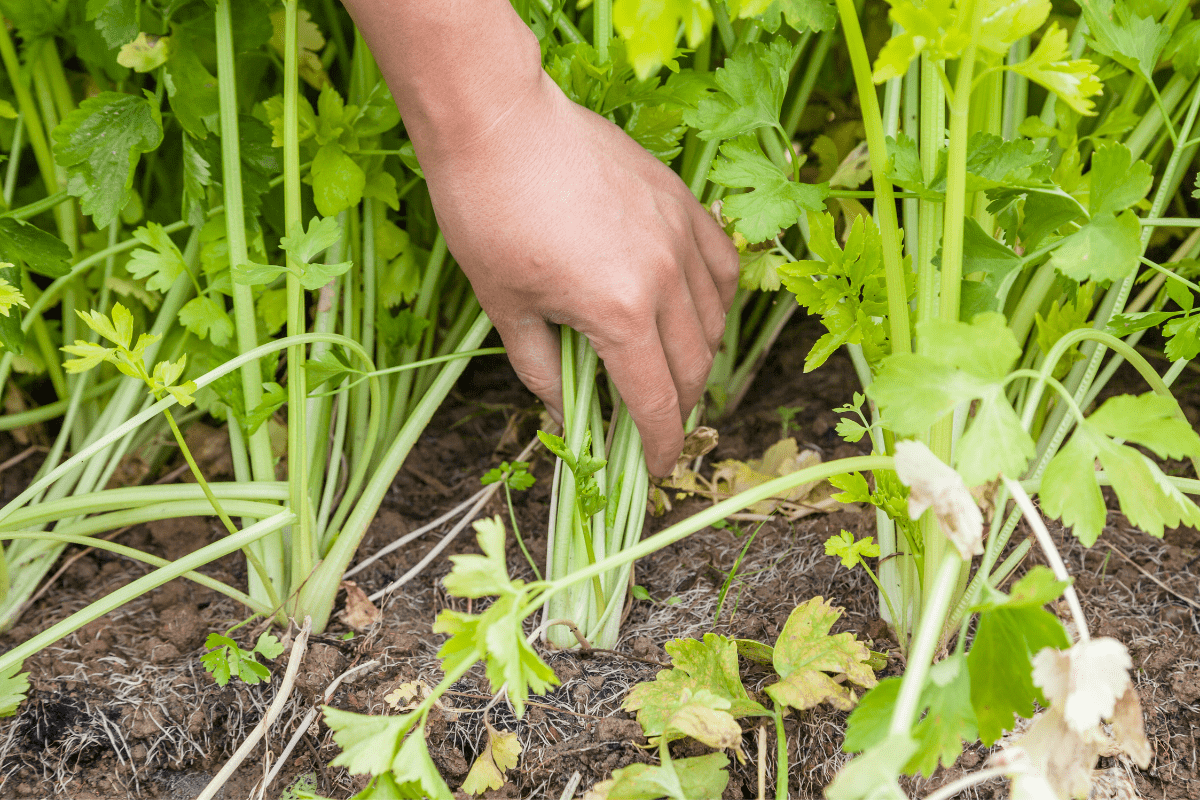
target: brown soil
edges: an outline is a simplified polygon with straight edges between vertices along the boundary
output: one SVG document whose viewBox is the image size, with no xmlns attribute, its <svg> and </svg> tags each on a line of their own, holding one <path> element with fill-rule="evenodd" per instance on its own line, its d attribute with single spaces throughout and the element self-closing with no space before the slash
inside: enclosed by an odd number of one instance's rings
<svg viewBox="0 0 1200 800">
<path fill-rule="evenodd" d="M 274 697 L 288 656 L 275 660 L 272 684 L 216 686 L 199 662 L 205 635 L 241 620 L 241 608 L 218 594 L 177 580 L 98 621 L 27 662 L 33 690 L 17 717 L 0 722 L 0 797 L 194 798 L 257 723 Z M 518 732 L 525 751 L 510 784 L 490 797 L 557 797 L 578 771 L 577 794 L 623 765 L 649 759 L 637 722 L 619 708 L 631 685 L 654 678 L 667 640 L 711 631 L 772 642 L 794 606 L 818 594 L 847 609 L 838 626 L 889 647 L 868 580 L 823 554 L 823 541 L 841 529 L 870 534 L 874 515 L 845 509 L 789 523 L 774 519 L 760 530 L 717 612 L 722 587 L 753 526 L 707 529 L 638 563 L 636 578 L 653 600 L 633 603 L 616 653 L 545 655 L 562 683 L 517 721 L 503 702 L 489 710 L 490 724 Z M 1112 797 L 1131 779 L 1139 794 L 1169 800 L 1200 797 L 1195 744 L 1200 731 L 1200 537 L 1195 530 L 1172 530 L 1162 542 L 1136 532 L 1114 511 L 1106 534 L 1091 551 L 1057 531 L 1094 634 L 1115 636 L 1130 646 L 1155 759 L 1148 771 L 1110 760 L 1100 763 Z M 444 512 L 475 491 L 485 469 L 516 454 L 537 428 L 530 401 L 502 360 L 493 358 L 472 367 L 429 427 L 398 477 L 359 552 L 365 556 Z M 268 739 L 273 760 L 334 677 L 355 664 L 377 659 L 379 666 L 358 673 L 334 694 L 333 706 L 383 714 L 386 695 L 404 681 L 438 682 L 440 637 L 429 632 L 439 609 L 469 607 L 440 588 L 450 563 L 440 557 L 425 572 L 383 601 L 381 622 L 353 638 L 339 619 L 310 643 L 296 691 Z M 810 323 L 788 328 L 740 413 L 720 426 L 722 441 L 711 459 L 757 457 L 782 434 L 778 407 L 803 406 L 789 433 L 827 459 L 859 452 L 836 437 L 831 409 L 847 401 L 855 387 L 849 362 L 837 355 L 817 374 L 802 375 L 802 358 L 817 332 Z M 149 570 L 95 550 L 77 559 L 1 640 L 5 649 Z M 457 684 L 431 719 L 428 739 L 435 762 L 452 787 L 459 785 L 485 741 L 483 710 L 491 696 L 479 667 Z M 787 719 L 791 795 L 816 798 L 848 757 L 839 751 L 846 714 L 822 709 Z M 331 797 L 347 797 L 365 782 L 327 764 L 339 750 L 319 722 L 304 735 L 267 797 L 307 775 L 314 789 Z M 222 535 L 211 519 L 191 519 L 134 527 L 119 540 L 165 557 L 178 557 Z M 516 516 L 536 560 L 542 561 L 552 465 L 543 454 L 532 462 L 537 485 L 516 497 Z M 416 563 L 441 534 L 430 534 L 354 576 L 368 594 L 384 587 Z M 757 734 L 748 728 L 744 741 L 751 763 L 734 767 L 726 797 L 756 797 Z M 988 751 L 974 746 L 951 769 L 909 787 L 917 797 L 981 764 Z M 249 798 L 264 769 L 261 747 L 225 788 L 225 798 Z M 40 455 L 0 471 L 0 502 L 25 487 Z M 246 581 L 241 556 L 230 556 L 205 570 L 236 585 Z M 646 526 L 651 533 L 698 510 L 703 501 L 692 498 Z M 0 438 L 0 465 L 31 444 Z M 514 577 L 531 577 L 515 545 L 508 560 Z M 998 780 L 970 791 L 974 797 L 1005 797 Z M 469 531 L 448 547 L 446 555 L 475 549 Z M 767 731 L 768 775 L 774 775 L 774 735 Z M 748 686 L 766 678 L 744 662 Z M 501 497 L 485 513 L 505 513 Z M 258 630 L 244 628 L 238 635 L 251 642 Z"/>
</svg>

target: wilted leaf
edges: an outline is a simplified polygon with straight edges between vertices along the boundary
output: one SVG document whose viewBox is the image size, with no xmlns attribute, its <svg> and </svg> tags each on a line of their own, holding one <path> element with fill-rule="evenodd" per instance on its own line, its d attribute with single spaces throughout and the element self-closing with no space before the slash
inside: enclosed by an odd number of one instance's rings
<svg viewBox="0 0 1200 800">
<path fill-rule="evenodd" d="M 943 531 L 965 560 L 982 553 L 982 513 L 960 475 L 935 456 L 924 443 L 912 439 L 895 443 L 895 471 L 902 483 L 910 487 L 908 504 L 910 517 L 916 521 L 928 508 L 933 508 Z"/>
<path fill-rule="evenodd" d="M 833 677 L 843 673 L 849 681 L 865 688 L 872 688 L 877 682 L 869 663 L 870 650 L 851 633 L 829 634 L 830 629 L 843 612 L 818 596 L 797 607 L 789 617 L 774 647 L 773 664 L 781 678 L 780 682 L 767 687 L 766 692 L 778 702 L 802 710 L 812 708 L 825 701 L 842 710 L 852 708 L 857 699 L 850 687 L 836 682 Z"/>
<path fill-rule="evenodd" d="M 357 631 L 365 630 L 377 622 L 380 617 L 380 612 L 368 598 L 365 592 L 353 581 L 342 581 L 342 587 L 347 593 L 345 608 L 340 616 L 347 626 Z"/>
</svg>

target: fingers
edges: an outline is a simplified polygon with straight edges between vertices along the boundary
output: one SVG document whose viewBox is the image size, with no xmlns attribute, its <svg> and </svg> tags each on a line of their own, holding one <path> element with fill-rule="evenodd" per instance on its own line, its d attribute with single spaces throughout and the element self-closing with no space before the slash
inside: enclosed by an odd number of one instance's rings
<svg viewBox="0 0 1200 800">
<path fill-rule="evenodd" d="M 725 311 L 731 308 L 737 287 L 740 268 L 737 250 L 723 230 L 703 209 L 698 207 L 692 214 L 693 233 L 700 253 L 719 294 Z"/>
<path fill-rule="evenodd" d="M 709 309 L 710 322 L 706 326 L 702 321 L 695 293 L 690 292 L 691 286 L 681 281 L 677 291 L 665 293 L 660 302 L 657 325 L 667 363 L 678 397 L 680 418 L 685 418 L 695 406 L 704 392 L 724 326 L 724 313 L 720 306 L 715 287 L 708 280 L 708 297 L 704 300 Z"/>
<path fill-rule="evenodd" d="M 682 448 L 684 438 L 679 398 L 656 327 L 651 317 L 649 323 L 633 327 L 635 339 L 627 341 L 604 342 L 593 339 L 594 345 L 640 433 L 648 469 L 655 476 L 662 477 L 670 473 Z"/>
<path fill-rule="evenodd" d="M 516 321 L 497 321 L 495 325 L 502 338 L 511 364 L 524 385 L 542 401 L 553 418 L 561 424 L 563 419 L 560 344 L 560 335 L 556 328 L 536 316 Z"/>
</svg>

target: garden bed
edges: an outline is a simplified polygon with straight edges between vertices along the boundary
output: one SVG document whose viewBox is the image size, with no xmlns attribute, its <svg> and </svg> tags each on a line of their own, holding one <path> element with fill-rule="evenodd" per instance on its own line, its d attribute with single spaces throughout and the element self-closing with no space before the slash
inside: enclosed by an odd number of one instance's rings
<svg viewBox="0 0 1200 800">
<path fill-rule="evenodd" d="M 193 798 L 256 725 L 276 694 L 288 655 L 273 661 L 271 684 L 218 686 L 200 664 L 204 637 L 245 617 L 235 602 L 179 579 L 117 610 L 28 661 L 32 691 L 17 716 L 0 724 L 0 797 Z M 545 656 L 562 683 L 517 720 L 502 701 L 489 712 L 493 727 L 516 730 L 525 751 L 505 788 L 484 797 L 557 797 L 578 772 L 577 795 L 621 766 L 652 759 L 638 724 L 620 706 L 632 685 L 652 678 L 667 658 L 661 646 L 674 637 L 699 637 L 709 631 L 772 643 L 795 606 L 819 594 L 847 611 L 834 630 L 848 630 L 892 653 L 885 674 L 900 674 L 899 664 L 863 570 L 848 571 L 824 553 L 823 541 L 843 528 L 863 536 L 873 532 L 874 514 L 849 507 L 788 522 L 766 522 L 720 602 L 727 577 L 754 524 L 705 530 L 638 562 L 635 579 L 651 599 L 631 601 L 619 645 L 613 653 L 558 653 Z M 1154 761 L 1146 772 L 1118 758 L 1101 759 L 1097 797 L 1120 797 L 1131 785 L 1142 797 L 1200 798 L 1195 749 L 1200 720 L 1200 534 L 1187 528 L 1169 532 L 1162 542 L 1134 530 L 1112 512 L 1103 539 L 1088 550 L 1056 526 L 1051 529 L 1076 582 L 1093 635 L 1115 637 L 1130 647 Z M 359 551 L 364 557 L 475 493 L 483 471 L 517 454 L 537 425 L 531 402 L 501 358 L 479 359 L 466 373 L 405 464 Z M 380 665 L 356 673 L 332 695 L 331 705 L 359 712 L 384 713 L 396 687 L 416 681 L 435 686 L 441 674 L 436 652 L 444 638 L 429 631 L 435 615 L 444 607 L 466 611 L 469 601 L 448 596 L 439 583 L 451 568 L 444 556 L 381 603 L 380 622 L 354 635 L 340 619 L 310 641 L 295 692 L 267 739 L 273 760 L 337 675 L 373 659 Z M 855 454 L 832 430 L 837 418 L 827 411 L 851 399 L 851 366 L 838 355 L 817 373 L 802 374 L 801 358 L 819 332 L 812 323 L 792 323 L 737 417 L 721 427 L 721 443 L 709 459 L 757 457 L 782 434 L 779 408 L 801 406 L 790 431 L 804 447 L 819 449 L 825 458 Z M 480 665 L 454 686 L 431 716 L 427 731 L 433 760 L 452 788 L 458 787 L 486 739 L 482 711 L 493 695 Z M 148 570 L 95 550 L 76 559 L 1 641 L 4 650 Z M 817 797 L 849 757 L 840 752 L 847 714 L 823 708 L 787 717 L 791 796 Z M 275 797 L 306 774 L 320 793 L 345 798 L 365 782 L 327 764 L 340 751 L 319 721 L 302 737 L 266 796 Z M 173 559 L 223 535 L 215 518 L 189 518 L 134 527 L 119 540 Z M 543 562 L 552 463 L 543 453 L 531 462 L 536 486 L 515 496 L 515 514 L 536 561 Z M 368 594 L 386 585 L 414 565 L 439 536 L 430 534 L 353 576 Z M 733 766 L 726 797 L 756 797 L 758 734 L 746 719 L 744 742 L 750 763 Z M 917 797 L 982 763 L 989 751 L 976 742 L 952 768 L 909 787 Z M 226 798 L 248 797 L 264 772 L 261 745 L 224 788 Z M 5 500 L 21 489 L 36 466 L 36 455 L 0 473 Z M 204 570 L 235 585 L 245 583 L 244 561 L 231 555 Z M 694 512 L 706 502 L 693 497 L 648 524 L 650 533 Z M 508 564 L 512 576 L 529 578 L 530 568 L 510 540 Z M 760 689 L 767 674 L 743 659 L 743 677 L 750 690 Z M 998 780 L 973 788 L 976 797 L 1007 797 L 1005 784 Z M 26 448 L 7 437 L 0 444 L 0 464 Z M 477 547 L 468 531 L 445 553 L 472 552 Z M 1194 416 L 1199 397 L 1192 386 L 1181 393 L 1185 411 Z M 767 725 L 768 775 L 774 775 L 774 734 Z M 699 745 L 679 743 L 680 756 L 708 751 Z M 505 515 L 502 494 L 484 512 Z"/>
</svg>

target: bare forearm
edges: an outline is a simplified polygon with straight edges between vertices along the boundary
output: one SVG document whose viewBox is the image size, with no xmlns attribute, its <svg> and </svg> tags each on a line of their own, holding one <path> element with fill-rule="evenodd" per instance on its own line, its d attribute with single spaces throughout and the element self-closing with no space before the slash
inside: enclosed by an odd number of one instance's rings
<svg viewBox="0 0 1200 800">
<path fill-rule="evenodd" d="M 407 131 L 420 151 L 462 146 L 487 131 L 524 92 L 532 91 L 542 76 L 538 42 L 506 0 L 343 0 L 366 39 L 403 116 Z"/>
</svg>

